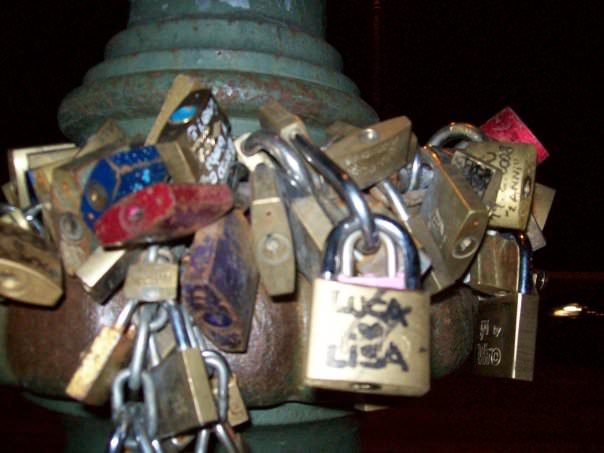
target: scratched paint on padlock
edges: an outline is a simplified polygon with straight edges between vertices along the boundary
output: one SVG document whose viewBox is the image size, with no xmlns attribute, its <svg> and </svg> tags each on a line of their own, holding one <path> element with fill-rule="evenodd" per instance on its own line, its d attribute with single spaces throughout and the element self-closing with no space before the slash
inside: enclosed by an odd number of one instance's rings
<svg viewBox="0 0 604 453">
<path fill-rule="evenodd" d="M 138 191 L 152 184 L 165 181 L 168 176 L 167 168 L 156 148 L 152 145 L 118 152 L 111 156 L 101 160 L 96 164 L 89 177 L 82 195 L 80 209 L 84 220 L 90 229 L 94 229 L 94 224 L 103 213 L 113 204 L 131 193 Z"/>
<path fill-rule="evenodd" d="M 222 111 L 208 89 L 195 91 L 187 96 L 173 112 L 159 137 L 159 142 L 176 141 L 194 155 L 198 161 L 200 173 L 199 182 L 211 184 L 226 183 L 230 169 L 236 159 L 236 150 L 230 132 L 231 128 L 227 117 Z"/>
<path fill-rule="evenodd" d="M 217 346 L 226 351 L 244 351 L 247 345 L 258 281 L 258 271 L 253 257 L 250 227 L 241 211 L 235 210 L 220 220 L 198 231 L 188 252 L 183 258 L 181 277 L 181 296 L 183 301 L 191 307 L 194 318 L 206 336 Z"/>
<path fill-rule="evenodd" d="M 368 288 L 352 285 L 344 285 L 338 282 L 319 279 L 315 281 L 306 380 L 309 385 L 342 390 L 369 391 L 377 393 L 418 395 L 426 392 L 429 387 L 429 356 L 430 339 L 428 298 L 418 292 Z"/>
</svg>

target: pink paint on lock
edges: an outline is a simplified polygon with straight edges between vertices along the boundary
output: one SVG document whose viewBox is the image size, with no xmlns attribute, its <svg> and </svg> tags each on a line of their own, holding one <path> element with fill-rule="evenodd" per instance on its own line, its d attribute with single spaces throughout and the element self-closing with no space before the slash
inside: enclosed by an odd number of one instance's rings
<svg viewBox="0 0 604 453">
<path fill-rule="evenodd" d="M 549 153 L 537 138 L 516 113 L 508 106 L 503 109 L 479 127 L 480 129 L 491 138 L 498 141 L 513 143 L 526 143 L 535 145 L 537 155 L 537 163 L 540 163 L 549 157 Z"/>
<path fill-rule="evenodd" d="M 336 280 L 342 283 L 354 284 L 363 286 L 397 290 L 402 290 L 406 289 L 405 282 L 405 274 L 401 272 L 397 272 L 395 277 L 381 276 L 371 273 L 361 275 L 353 276 L 344 275 L 344 274 L 337 275 Z"/>
</svg>

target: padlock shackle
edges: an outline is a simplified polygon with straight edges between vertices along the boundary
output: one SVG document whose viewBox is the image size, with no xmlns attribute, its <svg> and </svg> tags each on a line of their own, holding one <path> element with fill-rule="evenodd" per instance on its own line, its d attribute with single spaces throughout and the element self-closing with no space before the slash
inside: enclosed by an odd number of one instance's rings
<svg viewBox="0 0 604 453">
<path fill-rule="evenodd" d="M 279 135 L 269 131 L 263 130 L 259 130 L 250 134 L 244 142 L 242 146 L 242 152 L 246 155 L 251 156 L 263 150 L 276 160 L 289 177 L 289 182 L 293 185 L 305 195 L 314 195 L 314 187 L 313 180 L 303 160 L 295 150 L 284 140 Z"/>
<path fill-rule="evenodd" d="M 299 134 L 296 134 L 291 138 L 296 148 L 310 165 L 319 173 L 324 176 L 328 183 L 335 189 L 338 194 L 345 202 L 352 216 L 356 218 L 363 235 L 362 251 L 366 253 L 371 253 L 377 250 L 379 243 L 379 239 L 376 224 L 362 193 L 350 176 L 335 163 L 315 145 L 303 136 Z"/>
<path fill-rule="evenodd" d="M 412 290 L 420 289 L 420 273 L 419 254 L 411 236 L 402 226 L 393 220 L 383 215 L 375 215 L 376 228 L 391 237 L 399 246 L 403 251 L 403 257 L 405 284 L 406 288 Z M 337 262 L 341 255 L 343 243 L 347 236 L 360 227 L 357 220 L 345 219 L 336 225 L 331 231 L 326 239 L 326 243 L 321 270 L 321 278 L 329 280 L 333 279 L 338 272 L 338 268 L 342 264 Z"/>
<path fill-rule="evenodd" d="M 518 287 L 517 289 L 520 294 L 530 294 L 532 290 L 532 278 L 531 267 L 532 249 L 529 241 L 527 237 L 524 233 L 519 233 L 515 235 L 519 250 L 518 280 Z"/>
<path fill-rule="evenodd" d="M 439 129 L 431 136 L 427 143 L 430 146 L 442 146 L 454 140 L 469 140 L 473 142 L 479 142 L 488 141 L 488 137 L 477 127 L 469 123 L 463 123 L 453 122 Z"/>
<path fill-rule="evenodd" d="M 176 343 L 178 350 L 183 350 L 191 347 L 191 342 L 187 332 L 185 323 L 182 314 L 175 301 L 167 301 L 165 304 L 169 315 Z"/>
</svg>

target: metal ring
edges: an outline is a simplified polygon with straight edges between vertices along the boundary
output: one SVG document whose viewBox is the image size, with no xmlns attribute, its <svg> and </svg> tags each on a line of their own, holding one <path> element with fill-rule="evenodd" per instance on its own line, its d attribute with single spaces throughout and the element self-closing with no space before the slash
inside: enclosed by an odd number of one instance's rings
<svg viewBox="0 0 604 453">
<path fill-rule="evenodd" d="M 138 328 L 137 331 L 129 369 L 130 371 L 130 376 L 128 380 L 128 386 L 133 391 L 138 391 L 141 386 L 141 376 L 150 332 L 149 331 L 149 326 L 151 318 L 153 315 L 153 308 L 150 304 L 145 304 L 141 307 L 142 311 L 138 324 Z"/>
<path fill-rule="evenodd" d="M 336 191 L 345 201 L 351 214 L 358 222 L 363 235 L 364 243 L 363 241 L 362 248 L 365 253 L 370 253 L 376 250 L 379 245 L 378 233 L 373 216 L 361 192 L 358 187 L 347 173 L 339 168 L 336 164 L 315 145 L 310 142 L 303 136 L 296 134 L 293 138 L 294 144 L 309 164 L 318 172 L 323 175 Z"/>
<path fill-rule="evenodd" d="M 238 448 L 236 438 L 231 426 L 224 422 L 214 424 L 213 430 L 216 435 L 224 448 L 229 453 L 241 453 L 240 449 Z"/>
<path fill-rule="evenodd" d="M 149 324 L 149 328 L 150 332 L 154 333 L 159 331 L 163 329 L 168 321 L 169 317 L 166 308 L 161 304 L 159 304 L 156 312 L 152 318 Z"/>
<path fill-rule="evenodd" d="M 213 368 L 217 372 L 219 385 L 218 386 L 218 405 L 220 420 L 224 422 L 227 421 L 229 396 L 228 391 L 228 386 L 230 375 L 230 369 L 226 360 L 221 354 L 216 351 L 210 350 L 205 350 L 201 353 L 205 362 Z"/>
<path fill-rule="evenodd" d="M 196 443 L 194 453 L 208 453 L 209 449 L 209 445 L 211 433 L 211 428 L 205 428 L 201 430 L 200 429 Z"/>
</svg>

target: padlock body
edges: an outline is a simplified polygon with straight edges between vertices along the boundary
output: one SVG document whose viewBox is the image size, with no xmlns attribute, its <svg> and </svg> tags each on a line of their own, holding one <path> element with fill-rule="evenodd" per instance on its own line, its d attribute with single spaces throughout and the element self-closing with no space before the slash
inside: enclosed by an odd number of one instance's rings
<svg viewBox="0 0 604 453">
<path fill-rule="evenodd" d="M 507 296 L 498 297 L 480 302 L 478 312 L 473 355 L 473 368 L 475 373 L 482 376 L 498 377 L 532 381 L 533 377 L 536 337 L 537 331 L 539 297 L 535 294 L 516 294 Z"/>
<path fill-rule="evenodd" d="M 127 195 L 155 183 L 165 181 L 168 176 L 167 167 L 155 146 L 143 147 L 117 151 L 112 155 L 98 161 L 95 165 L 87 181 L 81 198 L 80 209 L 84 220 L 90 229 L 94 229 L 94 225 L 98 218 L 113 204 Z"/>
<path fill-rule="evenodd" d="M 212 394 L 210 383 L 200 351 L 194 348 L 186 349 L 172 352 L 158 365 L 150 370 L 155 387 L 157 397 L 158 425 L 157 438 L 164 438 L 176 435 L 192 429 L 201 427 L 218 420 L 218 416 Z"/>
<path fill-rule="evenodd" d="M 535 184 L 536 154 L 534 146 L 526 144 L 515 144 L 492 142 L 481 142 L 479 143 L 471 143 L 464 152 L 466 155 L 475 157 L 500 170 L 502 174 L 500 189 L 497 195 L 495 204 L 489 218 L 489 226 L 519 230 L 525 230 L 531 209 Z"/>
<path fill-rule="evenodd" d="M 231 135 L 231 128 L 228 119 L 208 89 L 202 89 L 190 92 L 168 118 L 158 138 L 158 142 L 175 142 L 184 150 L 188 150 L 197 162 L 198 168 L 197 172 L 198 176 L 197 183 L 220 184 L 227 182 L 230 169 L 236 158 L 236 151 Z"/>
<path fill-rule="evenodd" d="M 250 226 L 240 210 L 236 209 L 224 217 L 198 231 L 188 252 L 182 259 L 181 284 L 181 300 L 188 305 L 196 323 L 207 337 L 220 349 L 227 352 L 242 352 L 246 350 L 250 331 L 259 276 L 252 248 L 252 238 Z"/>
<path fill-rule="evenodd" d="M 61 263 L 55 251 L 50 248 L 46 242 L 39 237 L 14 225 L 10 225 L 0 222 L 0 295 L 15 300 L 36 305 L 51 306 L 56 304 L 63 293 L 63 280 Z"/>
<path fill-rule="evenodd" d="M 517 242 L 514 236 L 492 230 L 488 230 L 472 264 L 469 269 L 466 284 L 472 288 L 483 293 L 493 295 L 499 295 L 516 292 L 519 278 L 519 250 Z"/>
<path fill-rule="evenodd" d="M 425 394 L 430 388 L 430 331 L 429 296 L 422 291 L 381 289 L 364 287 L 316 278 L 313 288 L 313 302 L 309 338 L 309 346 L 305 379 L 307 385 L 328 389 L 377 394 L 419 396 Z"/>
<path fill-rule="evenodd" d="M 129 266 L 123 290 L 125 297 L 129 299 L 151 302 L 159 302 L 167 300 L 174 300 L 177 298 L 178 278 L 178 265 L 174 263 L 146 262 L 132 264 Z"/>
<path fill-rule="evenodd" d="M 114 378 L 124 365 L 131 353 L 134 341 L 134 329 L 129 329 L 125 332 L 116 326 L 104 326 L 83 355 L 79 365 L 66 388 L 66 392 L 70 397 L 91 405 L 102 405 L 108 400 Z"/>
<path fill-rule="evenodd" d="M 133 244 L 166 241 L 183 237 L 192 234 L 200 228 L 216 220 L 230 210 L 233 205 L 233 196 L 229 186 L 221 184 L 171 184 L 159 183 L 147 187 L 122 199 L 107 210 L 95 224 L 95 231 L 100 242 L 105 246 L 119 246 Z"/>
<path fill-rule="evenodd" d="M 249 415 L 241 394 L 235 374 L 231 374 L 228 384 L 228 406 L 227 419 L 230 425 L 234 427 L 240 425 L 249 421 Z M 219 384 L 217 376 L 213 376 L 211 379 L 212 390 L 215 398 L 218 398 L 218 386 Z"/>
</svg>

